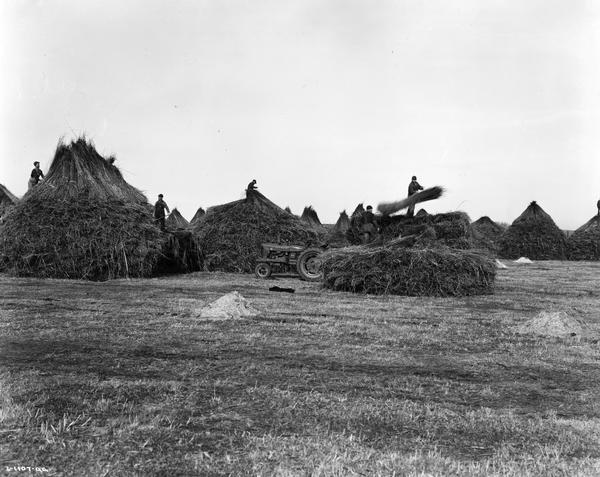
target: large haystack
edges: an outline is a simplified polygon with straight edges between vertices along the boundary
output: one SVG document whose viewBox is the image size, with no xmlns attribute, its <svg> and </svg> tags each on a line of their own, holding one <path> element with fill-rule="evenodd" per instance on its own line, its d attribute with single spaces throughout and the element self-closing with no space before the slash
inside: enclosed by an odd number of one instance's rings
<svg viewBox="0 0 600 477">
<path fill-rule="evenodd" d="M 168 234 L 162 234 L 154 222 L 146 197 L 124 180 L 118 168 L 98 154 L 92 144 L 82 138 L 67 145 L 60 142 L 45 180 L 30 190 L 9 213 L 0 232 L 0 255 L 8 271 L 23 276 L 29 276 L 102 280 L 120 277 L 145 277 L 161 271 L 157 267 L 163 255 L 161 251 L 168 240 Z"/>
<path fill-rule="evenodd" d="M 9 209 L 13 207 L 18 201 L 17 197 L 12 194 L 6 187 L 0 184 L 0 223 L 2 223 L 2 218 L 5 216 Z"/>
<path fill-rule="evenodd" d="M 500 238 L 506 229 L 495 222 L 487 216 L 483 216 L 471 224 L 471 229 L 472 227 L 474 241 L 477 248 L 485 249 L 495 254 L 497 254 L 499 246 L 498 243 Z"/>
<path fill-rule="evenodd" d="M 202 220 L 206 212 L 205 211 L 202 207 L 199 207 L 195 214 L 191 220 L 190 222 L 190 226 L 194 226 Z"/>
<path fill-rule="evenodd" d="M 323 255 L 324 285 L 334 290 L 374 294 L 389 294 L 413 296 L 457 296 L 487 294 L 492 293 L 496 270 L 495 262 L 482 252 L 450 249 L 445 247 L 433 249 L 405 248 L 394 243 L 381 246 L 358 246 L 326 251 Z"/>
<path fill-rule="evenodd" d="M 276 205 L 256 190 L 249 198 L 209 208 L 204 219 L 193 229 L 199 239 L 205 259 L 205 268 L 209 270 L 217 270 L 233 272 L 253 272 L 256 258 L 260 255 L 261 243 L 274 243 L 304 245 L 319 243 L 324 237 L 312 227 Z"/>
<path fill-rule="evenodd" d="M 317 213 L 312 206 L 308 206 L 304 208 L 304 209 L 300 219 L 304 222 L 312 226 L 318 227 L 322 225 Z"/>
<path fill-rule="evenodd" d="M 187 229 L 190 224 L 180 213 L 177 208 L 174 208 L 169 215 L 165 222 L 166 228 L 170 230 L 174 230 Z"/>
<path fill-rule="evenodd" d="M 534 260 L 562 260 L 566 258 L 567 247 L 565 235 L 557 226 L 552 219 L 534 200 L 502 235 L 499 241 L 499 257 L 514 259 L 524 256 Z"/>
<path fill-rule="evenodd" d="M 468 215 L 463 212 L 457 211 L 453 212 L 407 217 L 403 215 L 391 216 L 384 216 L 380 218 L 382 233 L 384 241 L 389 241 L 403 236 L 412 246 L 428 247 L 433 245 L 440 246 L 447 246 L 460 249 L 469 249 L 474 248 L 473 235 Z"/>
<path fill-rule="evenodd" d="M 567 240 L 568 256 L 569 260 L 586 260 L 595 261 L 600 260 L 600 214 L 593 217 L 587 222 L 576 230 Z"/>
</svg>

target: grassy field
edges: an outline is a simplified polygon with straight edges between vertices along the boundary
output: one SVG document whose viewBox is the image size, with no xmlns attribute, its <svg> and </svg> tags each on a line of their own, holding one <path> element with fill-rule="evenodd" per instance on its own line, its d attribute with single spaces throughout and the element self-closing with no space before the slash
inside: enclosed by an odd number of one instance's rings
<svg viewBox="0 0 600 477">
<path fill-rule="evenodd" d="M 261 281 L 251 276 L 200 273 L 168 278 L 97 283 L 0 277 L 0 475 L 147 476 L 229 475 L 402 476 L 434 475 L 600 476 L 600 263 L 540 262 L 499 271 L 495 295 L 457 299 L 362 296 L 321 290 L 319 286 L 289 278 Z M 543 310 L 561 310 L 587 323 L 585 336 L 560 339 L 516 334 L 513 328 Z M 262 311 L 258 317 L 235 320 L 208 320 L 197 317 L 204 304 L 236 289 Z M 272 285 L 295 287 L 294 295 L 268 292 Z M 20 466 L 32 466 L 31 471 L 14 470 Z"/>
</svg>

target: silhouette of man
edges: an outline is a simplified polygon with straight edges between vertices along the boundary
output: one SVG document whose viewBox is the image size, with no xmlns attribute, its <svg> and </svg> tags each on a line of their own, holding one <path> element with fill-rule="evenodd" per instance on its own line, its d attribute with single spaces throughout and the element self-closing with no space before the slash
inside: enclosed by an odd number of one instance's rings
<svg viewBox="0 0 600 477">
<path fill-rule="evenodd" d="M 165 210 L 170 213 L 169 207 L 163 199 L 163 194 L 158 194 L 158 200 L 155 204 L 154 209 L 154 217 L 155 221 L 159 226 L 161 230 L 165 231 Z"/>
<path fill-rule="evenodd" d="M 417 181 L 417 177 L 412 175 L 412 179 L 408 187 L 408 195 L 409 197 L 415 194 L 421 190 L 423 190 L 423 188 Z M 408 218 L 409 217 L 413 217 L 414 215 L 415 206 L 414 204 L 409 206 L 407 213 Z"/>
<path fill-rule="evenodd" d="M 30 177 L 28 184 L 28 190 L 30 189 L 39 183 L 40 179 L 40 178 L 44 178 L 44 174 L 40 168 L 40 163 L 37 161 L 33 162 L 34 168 L 31 172 Z"/>
</svg>

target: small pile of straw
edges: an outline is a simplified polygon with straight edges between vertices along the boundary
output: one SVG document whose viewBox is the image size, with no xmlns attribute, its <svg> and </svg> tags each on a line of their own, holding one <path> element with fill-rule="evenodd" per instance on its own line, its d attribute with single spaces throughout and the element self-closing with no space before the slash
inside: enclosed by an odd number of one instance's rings
<svg viewBox="0 0 600 477">
<path fill-rule="evenodd" d="M 488 294 L 492 294 L 496 271 L 496 264 L 485 254 L 478 251 L 455 250 L 446 247 L 433 249 L 405 248 L 397 246 L 392 243 L 377 247 L 359 246 L 328 250 L 323 254 L 324 286 L 333 290 L 372 294 L 389 294 L 411 296 L 458 296 Z"/>
</svg>

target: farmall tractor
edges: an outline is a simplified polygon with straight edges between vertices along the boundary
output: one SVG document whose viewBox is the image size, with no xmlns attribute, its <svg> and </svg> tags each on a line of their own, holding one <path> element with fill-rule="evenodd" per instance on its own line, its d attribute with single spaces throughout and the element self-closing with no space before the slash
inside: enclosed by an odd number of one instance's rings
<svg viewBox="0 0 600 477">
<path fill-rule="evenodd" d="M 307 247 L 290 245 L 282 245 L 271 243 L 264 243 L 262 246 L 261 255 L 256 259 L 255 275 L 260 278 L 268 278 L 273 273 L 296 273 L 303 279 L 309 281 L 318 281 L 323 277 L 322 262 L 319 255 L 325 250 L 325 246 L 320 247 L 312 246 Z"/>
</svg>

